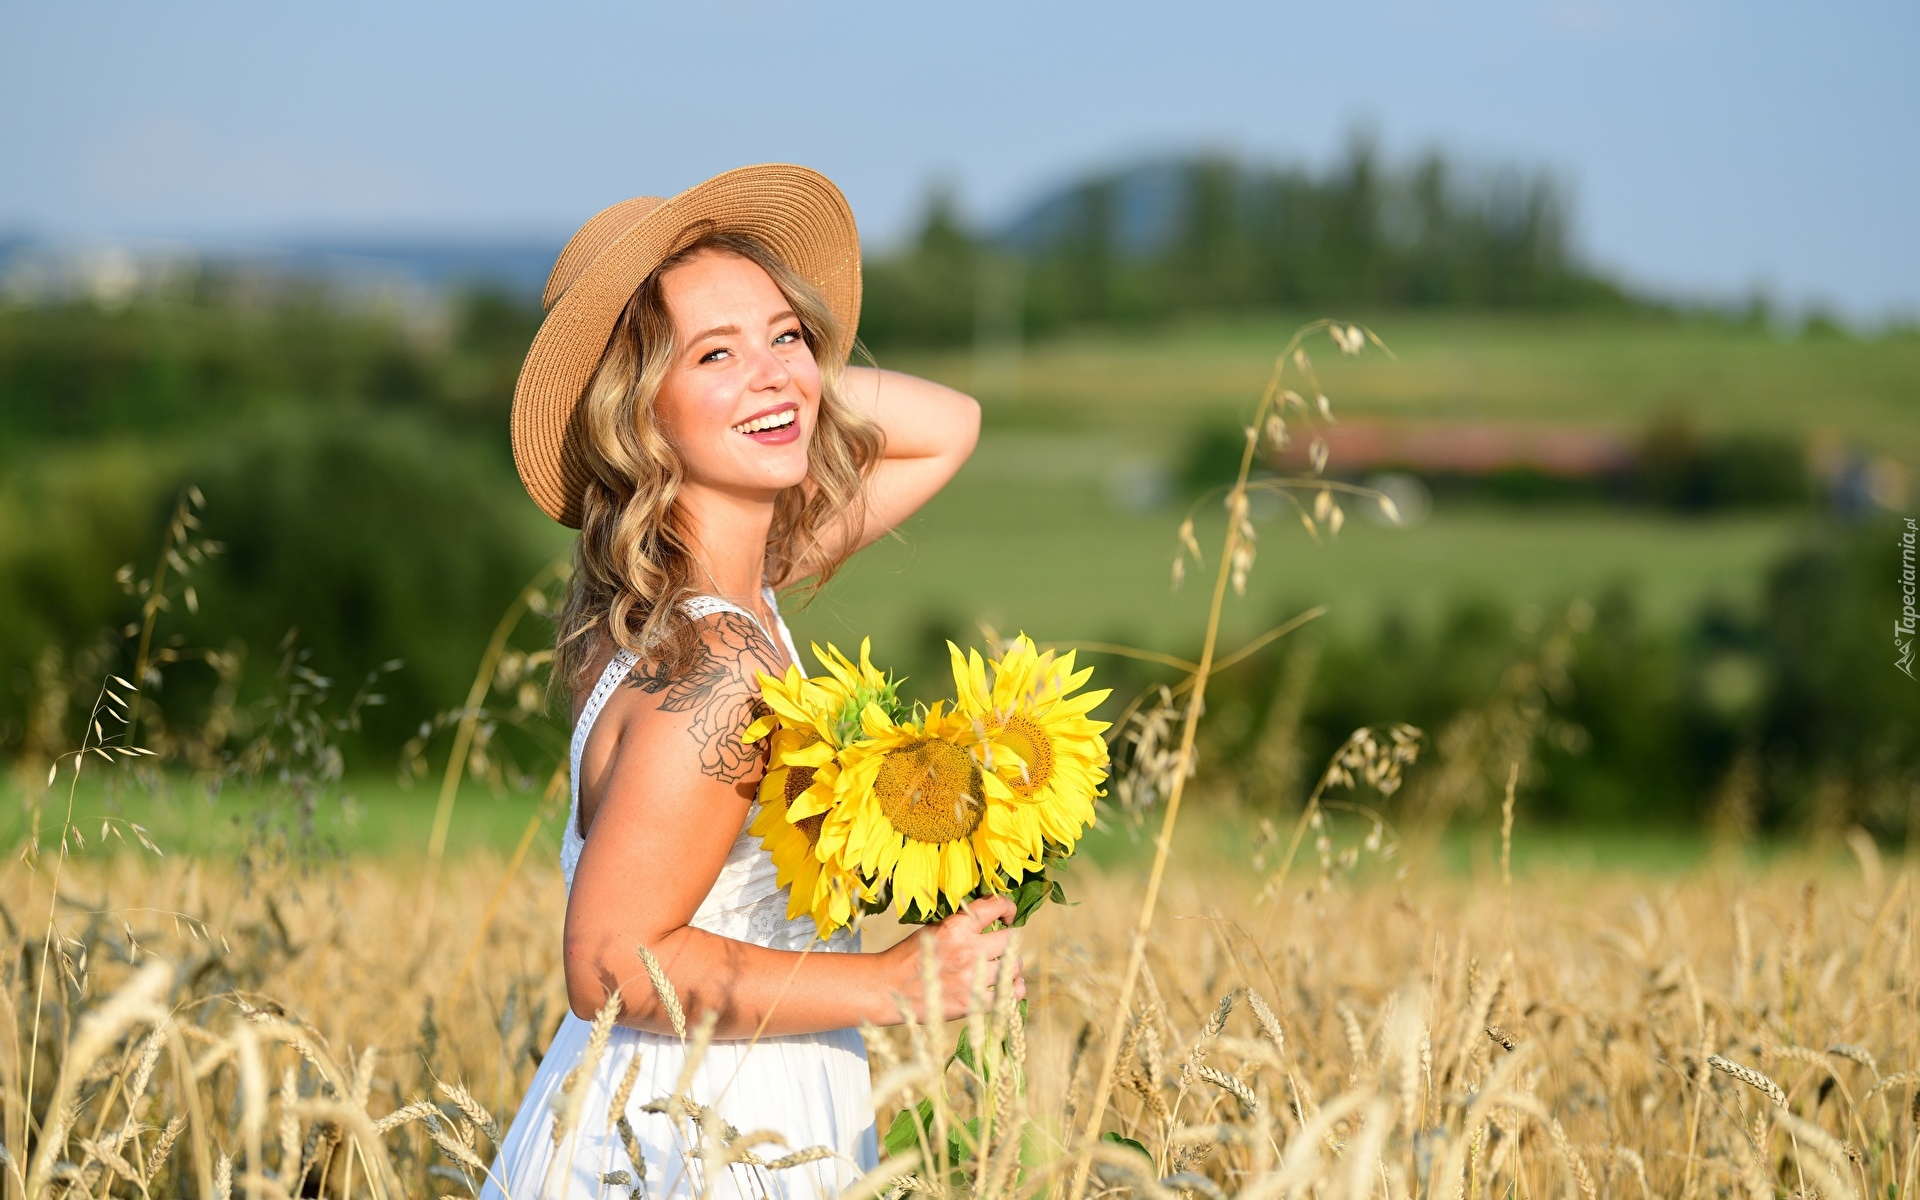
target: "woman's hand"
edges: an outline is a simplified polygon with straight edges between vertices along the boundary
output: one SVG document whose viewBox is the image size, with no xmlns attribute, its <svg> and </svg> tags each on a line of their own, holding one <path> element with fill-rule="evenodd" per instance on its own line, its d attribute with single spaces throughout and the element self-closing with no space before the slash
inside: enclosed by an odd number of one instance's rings
<svg viewBox="0 0 1920 1200">
<path fill-rule="evenodd" d="M 882 537 L 914 513 L 952 478 L 975 448 L 980 428 L 980 407 L 972 398 L 945 386 L 897 372 L 849 366 L 843 376 L 843 396 L 854 409 L 877 424 L 884 436 L 883 454 L 868 482 L 866 499 L 857 529 L 844 519 L 824 539 L 835 551 L 826 557 L 836 562 L 842 552 L 851 553 Z M 785 578 L 767 580 L 778 590 L 821 570 L 822 557 L 811 554 L 796 563 Z"/>
<path fill-rule="evenodd" d="M 917 1015 L 924 1020 L 927 1007 L 924 990 L 922 957 L 929 942 L 937 966 L 942 1020 L 953 1020 L 967 1016 L 977 970 L 983 973 L 987 1004 L 993 1002 L 1002 959 L 1015 932 L 1010 928 L 987 932 L 987 925 L 1013 920 L 1017 906 L 1006 896 L 992 896 L 971 902 L 963 910 L 921 930 L 888 951 L 905 986 L 900 991 L 912 1001 Z M 1025 985 L 1020 961 L 1014 958 L 1010 982 L 1015 1000 L 1025 998 Z"/>
</svg>

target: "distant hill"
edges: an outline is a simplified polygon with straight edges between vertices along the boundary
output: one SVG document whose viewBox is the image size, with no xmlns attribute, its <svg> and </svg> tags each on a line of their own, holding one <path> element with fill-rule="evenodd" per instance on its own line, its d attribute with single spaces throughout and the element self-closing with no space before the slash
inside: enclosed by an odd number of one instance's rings
<svg viewBox="0 0 1920 1200">
<path fill-rule="evenodd" d="M 1045 254 L 1084 236 L 1090 201 L 1097 194 L 1106 207 L 1113 250 L 1126 257 L 1143 258 L 1165 250 L 1176 239 L 1188 203 L 1195 160 L 1171 159 L 1140 163 L 1070 181 L 1030 202 L 989 236 L 992 241 L 1025 254 Z"/>
<path fill-rule="evenodd" d="M 870 261 L 862 333 L 871 344 L 959 342 L 992 325 L 1038 332 L 1062 325 L 1157 319 L 1177 313 L 1347 303 L 1416 307 L 1566 307 L 1639 303 L 1583 260 L 1575 247 L 1569 192 L 1546 172 L 1509 166 L 1466 167 L 1437 154 L 1402 163 L 1387 163 L 1358 141 L 1343 160 L 1323 170 L 1205 155 L 1147 159 L 1070 180 L 994 226 L 968 227 L 945 196 L 933 198 L 916 241 L 894 256 Z"/>
</svg>

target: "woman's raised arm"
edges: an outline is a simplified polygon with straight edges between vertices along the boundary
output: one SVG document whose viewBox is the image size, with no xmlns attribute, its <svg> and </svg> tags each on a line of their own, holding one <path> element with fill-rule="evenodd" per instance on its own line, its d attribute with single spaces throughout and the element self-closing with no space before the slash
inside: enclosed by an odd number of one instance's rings
<svg viewBox="0 0 1920 1200">
<path fill-rule="evenodd" d="M 868 545 L 908 518 L 947 483 L 970 456 L 978 439 L 981 417 L 979 405 L 973 398 L 946 386 L 895 371 L 850 367 L 846 373 L 846 394 L 858 409 L 880 426 L 885 436 L 884 456 L 870 483 L 867 517 L 855 540 L 855 549 Z"/>
<path fill-rule="evenodd" d="M 712 1011 L 720 1039 L 805 1033 L 900 1020 L 897 997 L 919 991 L 919 937 L 934 937 L 949 1017 L 969 993 L 974 961 L 998 959 L 1010 934 L 982 931 L 991 921 L 1012 919 L 1011 901 L 986 900 L 882 954 L 778 951 L 712 934 L 690 925 L 741 831 L 762 763 L 738 738 L 752 718 L 756 671 L 777 669 L 777 657 L 756 625 L 742 615 L 722 613 L 702 620 L 702 658 L 677 678 L 640 663 L 597 720 L 580 770 L 586 843 L 573 883 L 566 916 L 564 962 L 570 1007 L 589 1020 L 617 986 L 623 998 L 621 1024 L 666 1033 L 672 1028 L 647 976 L 637 950 L 644 945 L 658 958 L 691 1018 Z"/>
</svg>

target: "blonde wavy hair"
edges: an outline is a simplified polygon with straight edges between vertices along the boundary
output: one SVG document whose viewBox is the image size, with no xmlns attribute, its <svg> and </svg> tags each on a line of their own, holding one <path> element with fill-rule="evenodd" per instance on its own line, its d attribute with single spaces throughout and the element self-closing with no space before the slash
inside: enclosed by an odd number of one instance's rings
<svg viewBox="0 0 1920 1200">
<path fill-rule="evenodd" d="M 668 271 L 704 253 L 724 253 L 748 260 L 765 270 L 795 312 L 820 371 L 821 393 L 804 482 L 779 494 L 765 550 L 764 576 L 776 588 L 808 579 L 807 595 L 826 583 L 851 554 L 866 506 L 866 482 L 882 454 L 882 432 L 844 398 L 839 323 L 815 290 L 760 240 L 739 232 L 707 229 L 668 257 L 639 285 L 622 314 L 581 402 L 573 427 L 590 474 L 567 594 L 558 625 L 553 682 L 577 690 L 606 642 L 679 673 L 696 662 L 701 648 L 697 630 L 680 605 L 699 591 L 692 585 L 696 566 L 675 502 L 686 472 L 680 457 L 657 423 L 654 403 L 677 349 L 660 281 Z M 850 535 L 828 541 L 837 529 Z"/>
</svg>

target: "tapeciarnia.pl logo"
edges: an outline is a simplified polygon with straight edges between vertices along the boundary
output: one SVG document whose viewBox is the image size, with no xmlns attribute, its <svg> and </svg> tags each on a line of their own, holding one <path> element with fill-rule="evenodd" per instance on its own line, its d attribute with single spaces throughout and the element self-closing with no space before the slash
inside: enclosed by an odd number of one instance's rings
<svg viewBox="0 0 1920 1200">
<path fill-rule="evenodd" d="M 1895 625 L 1896 668 L 1914 679 L 1916 625 L 1920 618 L 1916 611 L 1916 518 L 1906 518 L 1904 531 L 1901 538 L 1902 571 L 1900 575 L 1903 607 Z"/>
</svg>

